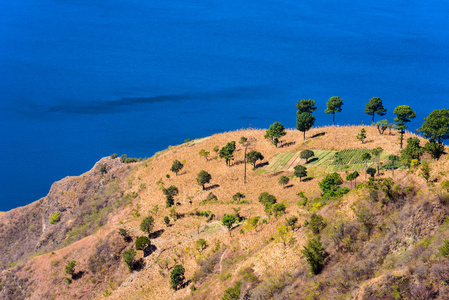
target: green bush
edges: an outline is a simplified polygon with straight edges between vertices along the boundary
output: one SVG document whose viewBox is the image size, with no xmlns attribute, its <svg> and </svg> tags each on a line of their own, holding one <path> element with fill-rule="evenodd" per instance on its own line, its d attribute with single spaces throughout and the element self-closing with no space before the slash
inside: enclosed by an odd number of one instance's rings
<svg viewBox="0 0 449 300">
<path fill-rule="evenodd" d="M 446 257 L 448 257 L 449 255 L 449 240 L 444 240 L 444 245 L 442 245 L 439 249 L 440 254 Z"/>
<path fill-rule="evenodd" d="M 184 272 L 185 274 L 185 270 L 183 266 L 181 265 L 175 265 L 170 275 L 170 285 L 172 289 L 177 290 L 183 285 L 185 279 Z"/>
<path fill-rule="evenodd" d="M 123 259 L 126 265 L 128 266 L 129 270 L 132 270 L 134 266 L 135 262 L 136 251 L 135 250 L 131 248 L 132 249 L 125 250 L 123 253 Z"/>
<path fill-rule="evenodd" d="M 319 234 L 321 230 L 325 228 L 326 226 L 326 222 L 325 224 L 324 219 L 322 216 L 318 215 L 315 213 L 314 212 L 311 216 L 309 224 L 310 226 L 310 228 L 314 234 Z"/>
<path fill-rule="evenodd" d="M 77 263 L 77 262 L 73 260 L 69 262 L 68 263 L 65 267 L 65 271 L 67 275 L 68 274 L 72 276 L 72 279 L 75 272 L 75 267 Z"/>
<path fill-rule="evenodd" d="M 238 300 L 240 297 L 240 291 L 242 283 L 239 280 L 234 286 L 227 289 L 226 289 L 222 298 L 222 300 Z"/>
<path fill-rule="evenodd" d="M 141 236 L 137 238 L 135 242 L 136 250 L 143 250 L 150 245 L 150 239 L 148 237 L 144 236 Z"/>
<path fill-rule="evenodd" d="M 310 268 L 311 273 L 315 275 L 319 274 L 322 270 L 324 266 L 324 260 L 326 253 L 320 241 L 319 237 L 308 239 L 307 248 L 305 245 L 301 253 L 305 256 Z"/>
<path fill-rule="evenodd" d="M 115 153 L 111 155 L 110 158 L 113 159 L 117 158 L 119 156 Z"/>
<path fill-rule="evenodd" d="M 57 213 L 53 214 L 49 221 L 52 224 L 54 224 L 60 221 L 60 216 L 59 212 L 55 212 Z"/>
<path fill-rule="evenodd" d="M 140 229 L 144 232 L 148 234 L 153 230 L 154 224 L 154 218 L 151 216 L 147 216 L 149 217 L 144 218 L 141 223 L 140 225 Z"/>
</svg>

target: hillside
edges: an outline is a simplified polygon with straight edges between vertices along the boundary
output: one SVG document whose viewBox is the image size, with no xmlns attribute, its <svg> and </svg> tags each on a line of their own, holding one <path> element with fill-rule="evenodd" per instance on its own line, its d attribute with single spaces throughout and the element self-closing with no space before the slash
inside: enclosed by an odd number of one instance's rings
<svg viewBox="0 0 449 300">
<path fill-rule="evenodd" d="M 420 174 L 420 167 L 395 169 L 393 180 L 391 169 L 383 170 L 372 180 L 365 179 L 363 153 L 378 147 L 384 148 L 379 160 L 386 165 L 388 154 L 400 155 L 397 131 L 381 135 L 375 127 L 366 126 L 367 140 L 363 144 L 355 138 L 362 126 L 314 128 L 307 132 L 305 142 L 301 132 L 289 129 L 277 148 L 264 138 L 265 130 L 244 130 L 218 134 L 171 147 L 143 161 L 125 164 L 117 158 L 104 157 L 87 173 L 55 182 L 47 196 L 29 205 L 0 214 L 0 298 L 5 299 L 97 299 L 221 299 L 225 290 L 234 286 L 243 299 L 449 299 L 449 260 L 438 250 L 449 237 L 449 195 L 441 183 L 449 179 L 449 157 L 446 153 L 437 161 L 425 153 L 421 159 L 430 163 L 430 178 L 428 183 Z M 303 250 L 307 243 L 319 236 L 324 250 L 322 271 L 316 275 L 311 274 Z M 319 183 L 328 173 L 338 171 L 344 181 L 341 186 L 351 189 L 346 195 L 322 197 Z M 137 237 L 147 235 L 152 244 L 143 251 L 137 250 L 135 269 L 130 271 L 122 259 L 124 251 L 133 247 Z M 238 142 L 243 135 L 250 142 L 247 151 L 259 151 L 265 157 L 254 166 L 248 164 L 244 183 L 244 147 Z M 265 209 L 258 199 L 261 192 L 267 192 L 286 205 L 285 213 Z M 170 288 L 170 273 L 176 263 L 185 267 L 186 283 L 177 291 Z M 217 146 L 221 148 L 231 141 L 236 141 L 236 151 L 229 167 L 212 149 Z M 173 208 L 166 207 L 166 197 L 162 191 L 173 185 L 179 190 Z M 141 220 L 150 215 L 155 219 L 154 227 L 149 235 L 140 230 Z M 229 232 L 222 222 L 226 214 L 238 215 L 242 218 Z M 202 169 L 211 174 L 211 181 L 202 188 L 195 179 Z M 308 176 L 301 180 L 292 175 L 296 164 L 307 166 Z M 304 149 L 312 149 L 316 155 L 308 164 L 298 154 Z M 169 170 L 174 160 L 183 161 L 184 167 L 177 175 Z M 346 179 L 347 173 L 358 169 L 357 187 Z M 66 274 L 66 265 L 73 260 L 77 262 L 72 275 Z M 119 229 L 124 229 L 132 236 L 129 241 L 119 235 Z M 260 216 L 257 226 L 248 226 L 248 220 Z M 278 183 L 281 176 L 289 176 L 289 182 L 284 186 Z M 282 226 L 295 215 L 297 222 L 291 226 Z M 210 152 L 208 159 L 199 155 L 201 148 Z M 243 201 L 232 199 L 237 192 L 244 194 Z M 315 214 L 324 218 L 317 226 L 313 220 Z M 335 161 L 337 151 L 342 154 L 342 162 Z M 374 168 L 377 161 L 373 158 L 366 163 Z M 58 211 L 59 221 L 49 222 Z M 201 247 L 196 244 L 201 238 L 207 243 Z M 167 226 L 163 220 L 167 215 L 170 219 Z M 426 140 L 419 138 L 423 147 Z M 405 139 L 414 135 L 407 133 Z"/>
</svg>

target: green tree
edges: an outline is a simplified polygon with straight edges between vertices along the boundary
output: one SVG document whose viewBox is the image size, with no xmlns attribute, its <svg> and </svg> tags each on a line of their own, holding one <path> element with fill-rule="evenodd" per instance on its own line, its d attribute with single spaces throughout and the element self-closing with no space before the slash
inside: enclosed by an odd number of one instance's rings
<svg viewBox="0 0 449 300">
<path fill-rule="evenodd" d="M 311 129 L 313 126 L 316 119 L 311 113 L 308 112 L 304 112 L 297 116 L 296 121 L 296 129 L 302 132 L 303 132 L 303 140 L 305 140 L 305 132 Z"/>
<path fill-rule="evenodd" d="M 285 219 L 286 221 L 286 226 L 290 227 L 293 231 L 295 227 L 297 222 L 298 222 L 298 217 L 294 215 L 290 217 Z"/>
<path fill-rule="evenodd" d="M 185 277 L 185 269 L 181 264 L 180 266 L 179 264 L 174 266 L 172 271 L 170 275 L 170 285 L 172 289 L 177 290 L 181 288 L 184 283 Z"/>
<path fill-rule="evenodd" d="M 241 201 L 240 200 L 245 198 L 245 195 L 243 193 L 237 192 L 237 193 L 233 195 L 233 200 L 237 202 Z"/>
<path fill-rule="evenodd" d="M 256 217 L 252 217 L 247 220 L 247 225 L 246 223 L 245 228 L 250 230 L 253 229 L 257 232 L 257 228 L 260 217 L 258 216 L 254 216 Z"/>
<path fill-rule="evenodd" d="M 240 299 L 240 291 L 242 283 L 239 281 L 238 280 L 234 286 L 227 289 L 225 291 L 221 299 L 224 300 L 236 300 Z"/>
<path fill-rule="evenodd" d="M 374 176 L 376 173 L 376 169 L 369 167 L 366 171 L 373 179 L 374 177 Z"/>
<path fill-rule="evenodd" d="M 154 225 L 154 220 L 153 216 L 147 216 L 149 217 L 144 218 L 141 223 L 140 226 L 140 230 L 148 234 L 150 234 L 153 229 Z"/>
<path fill-rule="evenodd" d="M 211 152 L 204 150 L 206 149 L 201 149 L 199 152 L 199 154 L 200 156 L 205 158 L 207 162 L 209 160 L 208 157 L 208 156 L 210 153 Z"/>
<path fill-rule="evenodd" d="M 136 250 L 143 250 L 149 246 L 151 242 L 149 238 L 145 236 L 141 236 L 137 238 L 135 242 Z"/>
<path fill-rule="evenodd" d="M 166 225 L 167 227 L 169 225 L 170 221 L 169 217 L 167 216 L 164 217 L 164 222 Z"/>
<path fill-rule="evenodd" d="M 337 96 L 334 96 L 330 98 L 327 103 L 327 108 L 325 111 L 325 113 L 334 115 L 333 116 L 333 127 L 335 124 L 335 113 L 337 112 L 341 112 L 342 110 L 342 108 L 343 102 L 341 98 Z"/>
<path fill-rule="evenodd" d="M 306 159 L 306 163 L 308 163 L 308 159 L 314 156 L 315 155 L 313 151 L 311 150 L 306 149 L 306 150 L 301 151 L 300 154 L 300 158 L 302 159 Z"/>
<path fill-rule="evenodd" d="M 231 214 L 225 214 L 222 220 L 222 224 L 228 228 L 229 234 L 231 234 L 231 229 L 233 225 L 233 224 L 237 222 L 237 219 L 235 215 Z"/>
<path fill-rule="evenodd" d="M 371 161 L 371 154 L 367 152 L 366 152 L 364 153 L 363 153 L 361 157 L 362 161 L 366 162 L 365 163 L 365 180 L 366 178 L 367 170 L 368 166 L 367 164 L 370 159 Z"/>
<path fill-rule="evenodd" d="M 277 147 L 277 143 L 278 143 L 280 138 L 286 135 L 286 132 L 284 126 L 279 122 L 277 121 L 271 125 L 270 126 L 268 130 L 266 131 L 265 138 L 269 140 Z"/>
<path fill-rule="evenodd" d="M 172 165 L 170 170 L 176 174 L 177 175 L 179 171 L 181 171 L 184 166 L 179 160 L 175 160 Z"/>
<path fill-rule="evenodd" d="M 230 166 L 230 162 L 234 157 L 234 153 L 236 149 L 236 145 L 235 141 L 234 141 L 227 143 L 227 145 L 220 149 L 219 154 L 220 158 L 224 158 L 226 161 L 226 165 L 229 166 Z"/>
<path fill-rule="evenodd" d="M 324 260 L 326 253 L 321 243 L 319 236 L 308 240 L 307 245 L 303 247 L 304 249 L 300 251 L 305 257 L 310 268 L 311 273 L 315 275 L 319 274 L 322 270 L 324 266 Z"/>
<path fill-rule="evenodd" d="M 54 213 L 50 219 L 49 222 L 52 224 L 58 223 L 60 220 L 60 214 L 58 211 Z"/>
<path fill-rule="evenodd" d="M 298 108 L 297 115 L 299 115 L 305 112 L 309 113 L 313 113 L 317 109 L 315 105 L 315 100 L 307 99 L 302 99 L 304 100 L 299 100 L 296 105 L 297 110 Z"/>
<path fill-rule="evenodd" d="M 425 137 L 431 140 L 438 141 L 439 144 L 442 144 L 442 141 L 449 138 L 449 109 L 442 109 L 438 110 L 435 110 L 429 114 L 429 116 L 423 119 L 425 120 L 419 131 L 422 132 Z"/>
<path fill-rule="evenodd" d="M 326 176 L 323 180 L 319 182 L 319 186 L 320 188 L 323 192 L 324 193 L 332 191 L 336 191 L 338 188 L 343 182 L 342 178 L 341 177 L 338 173 L 334 172 L 335 173 L 327 174 Z"/>
<path fill-rule="evenodd" d="M 244 146 L 246 146 L 244 145 L 248 142 L 248 138 L 247 138 L 243 136 L 242 136 L 239 141 L 239 145 L 240 144 Z"/>
<path fill-rule="evenodd" d="M 372 123 L 374 123 L 374 118 L 375 114 L 382 116 L 384 116 L 388 110 L 383 107 L 382 100 L 378 97 L 372 97 L 366 105 L 366 107 L 364 111 L 367 114 L 372 116 Z"/>
<path fill-rule="evenodd" d="M 263 160 L 264 158 L 264 156 L 259 152 L 255 151 L 251 151 L 246 154 L 246 156 L 247 162 L 253 164 L 253 167 L 256 168 L 256 162 L 259 160 Z"/>
<path fill-rule="evenodd" d="M 307 175 L 307 168 L 301 165 L 298 165 L 294 167 L 294 176 L 298 177 L 300 178 L 300 182 L 302 181 L 302 177 L 306 177 Z"/>
<path fill-rule="evenodd" d="M 277 200 L 275 196 L 268 193 L 268 192 L 264 192 L 260 194 L 258 198 L 259 202 L 265 205 L 267 203 L 275 204 Z"/>
<path fill-rule="evenodd" d="M 174 205 L 174 197 L 179 194 L 179 191 L 177 187 L 173 185 L 170 186 L 170 187 L 166 189 L 164 187 L 162 190 L 163 193 L 166 197 L 166 206 L 168 207 L 172 207 L 170 206 Z"/>
<path fill-rule="evenodd" d="M 278 228 L 278 232 L 276 236 L 275 235 L 276 241 L 282 241 L 285 247 L 287 241 L 291 240 L 292 233 L 290 232 L 288 227 L 286 225 L 280 224 L 279 224 Z"/>
<path fill-rule="evenodd" d="M 430 174 L 431 170 L 429 163 L 427 161 L 423 161 L 421 165 L 421 170 L 420 175 L 428 182 L 430 178 Z"/>
<path fill-rule="evenodd" d="M 354 179 L 355 181 L 358 176 L 359 178 L 359 173 L 357 171 L 353 171 L 355 172 L 349 174 L 346 176 L 346 180 L 352 182 Z M 356 181 L 354 184 L 354 188 L 356 185 Z"/>
<path fill-rule="evenodd" d="M 363 145 L 365 138 L 366 140 L 367 135 L 366 137 L 366 130 L 363 128 L 362 128 L 360 133 L 357 135 L 357 139 L 362 142 Z"/>
<path fill-rule="evenodd" d="M 276 218 L 277 217 L 285 214 L 286 210 L 286 206 L 285 203 L 281 202 L 282 203 L 277 203 L 272 206 L 271 210 L 274 214 Z"/>
<path fill-rule="evenodd" d="M 394 120 L 396 124 L 396 128 L 399 130 L 400 134 L 399 141 L 400 139 L 400 149 L 402 149 L 403 141 L 403 136 L 407 127 L 407 126 L 404 124 L 409 122 L 416 117 L 416 113 L 409 106 L 405 105 L 397 106 L 394 110 L 394 114 L 398 115 L 397 116 Z"/>
<path fill-rule="evenodd" d="M 131 238 L 131 237 L 126 229 L 123 228 L 119 228 L 118 233 L 122 236 L 124 241 L 127 242 L 129 242 Z"/>
<path fill-rule="evenodd" d="M 132 269 L 133 270 L 135 262 L 136 251 L 132 248 L 131 249 L 125 250 L 122 255 L 125 263 L 131 272 Z"/>
<path fill-rule="evenodd" d="M 392 166 L 392 177 L 394 177 L 394 172 L 395 162 L 399 160 L 399 157 L 395 155 L 390 155 L 389 154 L 388 159 L 391 162 Z"/>
<path fill-rule="evenodd" d="M 197 181 L 198 185 L 201 185 L 203 190 L 205 189 L 204 185 L 207 183 L 209 183 L 211 179 L 211 175 L 206 171 L 202 170 L 198 173 L 197 177 Z"/>
<path fill-rule="evenodd" d="M 206 240 L 201 238 L 202 239 L 197 240 L 195 243 L 195 248 L 198 252 L 202 252 L 203 250 L 207 248 L 207 244 Z"/>
<path fill-rule="evenodd" d="M 75 267 L 77 263 L 75 260 L 71 260 L 73 261 L 68 262 L 66 266 L 65 265 L 65 270 L 66 274 L 70 275 L 73 279 L 73 277 L 75 273 Z"/>
<path fill-rule="evenodd" d="M 386 129 L 389 128 L 390 125 L 387 119 L 386 119 L 379 121 L 374 124 L 377 128 L 380 134 L 383 134 Z M 390 132 L 391 134 L 391 130 L 390 128 Z"/>
<path fill-rule="evenodd" d="M 289 177 L 288 177 L 284 175 L 282 176 L 281 176 L 279 180 L 279 184 L 283 186 L 284 189 L 285 187 L 285 185 L 288 184 L 289 180 L 290 180 Z"/>
<path fill-rule="evenodd" d="M 323 217 L 314 213 L 311 216 L 309 223 L 310 228 L 314 234 L 319 234 L 321 230 L 325 228 L 326 226 L 326 224 Z"/>
<path fill-rule="evenodd" d="M 401 151 L 401 159 L 406 160 L 410 165 L 410 162 L 414 159 L 420 160 L 420 156 L 422 155 L 424 151 L 423 147 L 420 146 L 420 142 L 419 138 L 415 137 L 411 137 L 407 139 L 407 143 L 406 147 L 402 150 Z"/>
<path fill-rule="evenodd" d="M 372 149 L 371 151 L 374 157 L 376 158 L 377 162 L 377 172 L 379 176 L 380 170 L 380 156 L 383 151 L 383 148 L 379 147 Z"/>
<path fill-rule="evenodd" d="M 445 148 L 443 144 L 440 144 L 434 141 L 435 140 L 431 140 L 427 142 L 424 147 L 424 150 L 431 155 L 433 159 L 439 160 L 440 157 L 444 154 Z"/>
</svg>

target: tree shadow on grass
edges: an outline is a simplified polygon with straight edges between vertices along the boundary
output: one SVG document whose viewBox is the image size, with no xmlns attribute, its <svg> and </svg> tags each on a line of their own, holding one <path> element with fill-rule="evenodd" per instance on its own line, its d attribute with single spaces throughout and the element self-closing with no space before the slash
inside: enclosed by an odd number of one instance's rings
<svg viewBox="0 0 449 300">
<path fill-rule="evenodd" d="M 263 167 L 270 164 L 267 162 L 261 162 L 263 163 L 256 164 L 255 170 L 257 168 L 259 168 Z"/>
<path fill-rule="evenodd" d="M 160 237 L 165 230 L 164 229 L 160 229 L 160 230 L 155 231 L 149 234 L 149 238 L 152 239 L 154 239 Z"/>
<path fill-rule="evenodd" d="M 283 188 L 287 188 L 285 189 L 293 187 L 293 184 L 289 184 L 291 185 L 287 185 Z"/>
<path fill-rule="evenodd" d="M 278 147 L 280 148 L 288 147 L 294 145 L 295 145 L 296 142 L 294 140 L 293 142 L 289 142 L 281 145 L 281 146 Z"/>
<path fill-rule="evenodd" d="M 73 280 L 77 280 L 81 278 L 84 274 L 86 272 L 82 271 L 77 271 L 79 272 L 74 273 L 72 277 Z"/>
<path fill-rule="evenodd" d="M 305 177 L 307 178 L 303 178 L 302 181 L 303 182 L 307 182 L 313 180 L 313 178 L 311 177 Z"/>
<path fill-rule="evenodd" d="M 139 271 L 141 270 L 145 267 L 145 263 L 143 259 L 141 257 L 140 259 L 134 262 L 132 269 L 134 271 Z"/>
<path fill-rule="evenodd" d="M 323 136 L 327 133 L 325 132 L 321 132 L 316 134 L 312 136 L 311 137 L 311 138 L 315 138 L 318 137 Z"/>
<path fill-rule="evenodd" d="M 150 255 L 155 251 L 157 250 L 157 247 L 154 245 L 152 244 L 150 245 L 143 250 L 144 256 L 145 257 L 149 256 Z"/>
<path fill-rule="evenodd" d="M 310 159 L 309 159 L 307 163 L 305 164 L 308 164 L 318 160 L 320 158 L 315 157 Z"/>
<path fill-rule="evenodd" d="M 216 184 L 209 186 L 204 188 L 205 191 L 207 191 L 220 187 L 220 185 Z"/>
</svg>

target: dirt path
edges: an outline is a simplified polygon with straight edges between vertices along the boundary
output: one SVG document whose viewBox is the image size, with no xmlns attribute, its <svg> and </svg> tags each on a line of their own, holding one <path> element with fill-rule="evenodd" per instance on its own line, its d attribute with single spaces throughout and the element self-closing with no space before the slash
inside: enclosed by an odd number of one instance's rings
<svg viewBox="0 0 449 300">
<path fill-rule="evenodd" d="M 222 261 L 228 249 L 225 249 L 225 250 L 222 255 L 221 255 L 219 264 L 220 266 L 220 275 L 222 272 Z"/>
</svg>

